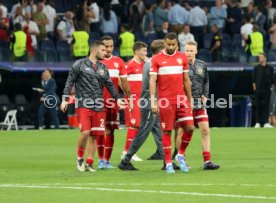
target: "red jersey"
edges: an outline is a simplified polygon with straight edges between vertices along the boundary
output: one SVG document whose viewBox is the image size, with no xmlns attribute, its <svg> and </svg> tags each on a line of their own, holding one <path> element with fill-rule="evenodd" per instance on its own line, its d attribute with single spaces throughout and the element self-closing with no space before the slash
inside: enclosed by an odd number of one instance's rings
<svg viewBox="0 0 276 203">
<path fill-rule="evenodd" d="M 109 73 L 111 79 L 117 91 L 119 92 L 119 88 L 118 83 L 119 77 L 124 78 L 128 77 L 127 76 L 124 62 L 121 58 L 114 56 L 113 56 L 108 59 L 105 59 L 100 62 L 104 63 L 107 66 Z M 106 87 L 104 87 L 103 92 L 104 100 L 109 99 L 107 98 L 112 98 L 111 94 L 108 91 Z"/>
<path fill-rule="evenodd" d="M 188 72 L 188 59 L 186 55 L 180 52 L 176 51 L 173 55 L 167 55 L 164 51 L 152 57 L 152 66 L 150 70 L 150 74 L 156 74 L 158 77 L 157 83 L 158 87 L 158 95 L 159 99 L 164 98 L 168 99 L 171 103 L 176 103 L 177 101 L 177 95 L 185 95 L 184 89 L 183 87 L 184 83 L 183 78 L 183 72 Z"/>
<path fill-rule="evenodd" d="M 127 78 L 130 88 L 131 94 L 136 94 L 139 99 L 141 94 L 142 88 L 142 74 L 143 70 L 144 62 L 139 63 L 133 59 L 131 59 L 131 60 L 127 62 L 127 70 L 126 68 L 127 74 Z"/>
</svg>

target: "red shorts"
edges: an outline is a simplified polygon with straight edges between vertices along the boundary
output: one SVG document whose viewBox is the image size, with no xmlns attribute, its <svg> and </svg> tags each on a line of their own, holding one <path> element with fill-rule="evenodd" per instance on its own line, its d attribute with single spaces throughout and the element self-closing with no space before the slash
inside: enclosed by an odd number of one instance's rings
<svg viewBox="0 0 276 203">
<path fill-rule="evenodd" d="M 193 118 L 192 111 L 190 107 L 185 107 L 181 105 L 179 106 L 181 107 L 177 108 L 177 104 L 169 104 L 168 107 L 159 109 L 160 113 L 160 120 L 161 130 L 164 131 L 169 131 L 175 129 L 175 124 L 177 124 L 177 127 L 181 127 L 194 124 Z"/>
<path fill-rule="evenodd" d="M 107 108 L 105 109 L 106 115 L 106 127 L 112 130 L 120 128 L 119 127 L 119 110 L 117 109 Z"/>
<path fill-rule="evenodd" d="M 90 109 L 84 108 L 78 108 L 76 109 L 78 121 L 79 123 L 79 127 L 81 132 L 90 130 L 91 132 L 90 134 L 95 136 L 98 135 L 104 135 L 105 131 L 105 112 L 96 112 Z"/>
<path fill-rule="evenodd" d="M 140 119 L 141 115 L 140 108 L 138 104 L 138 102 L 134 102 L 133 104 L 133 108 L 131 112 L 128 107 L 126 108 L 125 109 L 125 121 L 126 127 L 133 127 L 137 128 L 140 127 Z"/>
<path fill-rule="evenodd" d="M 209 122 L 208 119 L 208 115 L 206 109 L 200 109 L 196 110 L 193 110 L 193 112 L 194 124 L 196 125 L 200 122 Z"/>
</svg>

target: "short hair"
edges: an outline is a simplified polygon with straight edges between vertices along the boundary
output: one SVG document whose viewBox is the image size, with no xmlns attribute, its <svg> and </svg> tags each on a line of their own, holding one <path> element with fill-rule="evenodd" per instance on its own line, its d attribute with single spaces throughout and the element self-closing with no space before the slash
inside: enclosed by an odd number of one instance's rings
<svg viewBox="0 0 276 203">
<path fill-rule="evenodd" d="M 98 40 L 96 40 L 91 43 L 90 44 L 90 49 L 96 48 L 102 45 L 103 46 L 105 46 L 103 42 Z"/>
<path fill-rule="evenodd" d="M 198 45 L 199 44 L 195 41 L 188 41 L 187 40 L 186 45 L 192 45 L 197 47 Z"/>
<path fill-rule="evenodd" d="M 143 48 L 147 48 L 148 47 L 147 44 L 143 43 L 145 42 L 138 41 L 134 43 L 133 48 L 133 52 L 134 52 Z"/>
<path fill-rule="evenodd" d="M 43 71 L 48 71 L 52 78 L 54 77 L 54 73 L 53 70 L 49 69 L 51 68 L 47 68 Z"/>
<path fill-rule="evenodd" d="M 100 38 L 101 41 L 108 40 L 113 40 L 113 38 L 112 37 L 108 35 L 105 35 Z"/>
<path fill-rule="evenodd" d="M 172 40 L 176 39 L 177 41 L 177 35 L 175 33 L 171 32 L 166 34 L 164 39 L 166 40 L 167 39 Z"/>
<path fill-rule="evenodd" d="M 129 31 L 130 30 L 130 26 L 128 24 L 124 23 L 120 26 L 122 27 L 126 30 Z"/>
<path fill-rule="evenodd" d="M 160 40 L 156 40 L 152 41 L 151 46 L 150 44 L 150 49 L 153 55 L 157 54 L 162 50 L 166 47 L 165 46 L 164 41 L 159 39 Z"/>
<path fill-rule="evenodd" d="M 258 32 L 260 30 L 258 25 L 256 24 L 254 24 L 252 29 L 254 33 L 255 32 Z"/>
<path fill-rule="evenodd" d="M 15 32 L 16 31 L 22 30 L 22 26 L 21 23 L 15 23 L 14 28 Z"/>
<path fill-rule="evenodd" d="M 263 52 L 258 55 L 262 55 L 266 58 L 267 58 L 266 53 Z"/>
</svg>

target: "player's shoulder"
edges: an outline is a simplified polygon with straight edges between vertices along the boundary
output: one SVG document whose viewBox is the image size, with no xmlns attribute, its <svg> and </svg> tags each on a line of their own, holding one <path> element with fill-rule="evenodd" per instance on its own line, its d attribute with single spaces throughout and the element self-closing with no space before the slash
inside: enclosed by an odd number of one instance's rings
<svg viewBox="0 0 276 203">
<path fill-rule="evenodd" d="M 74 62 L 72 65 L 73 68 L 76 68 L 81 66 L 81 64 L 87 60 L 87 57 L 84 58 L 80 59 L 79 59 L 75 61 Z"/>
<path fill-rule="evenodd" d="M 113 54 L 112 59 L 117 62 L 124 63 L 123 59 L 119 58 L 121 57 L 115 56 Z"/>
<path fill-rule="evenodd" d="M 196 59 L 196 62 L 199 64 L 206 66 L 207 65 L 206 62 L 202 61 L 203 60 Z"/>
<path fill-rule="evenodd" d="M 157 60 L 163 57 L 163 52 L 161 52 L 157 54 L 152 56 L 151 61 Z"/>
</svg>

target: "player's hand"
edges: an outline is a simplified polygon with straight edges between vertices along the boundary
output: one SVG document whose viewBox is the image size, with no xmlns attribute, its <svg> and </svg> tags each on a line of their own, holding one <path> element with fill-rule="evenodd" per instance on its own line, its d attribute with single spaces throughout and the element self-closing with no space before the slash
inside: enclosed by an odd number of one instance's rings
<svg viewBox="0 0 276 203">
<path fill-rule="evenodd" d="M 158 103 L 157 99 L 153 99 L 155 100 L 151 102 L 151 109 L 153 114 L 158 114 Z"/>
<path fill-rule="evenodd" d="M 117 104 L 119 108 L 120 109 L 124 109 L 128 106 L 127 105 L 126 99 L 122 98 L 120 98 L 117 100 Z"/>
<path fill-rule="evenodd" d="M 203 94 L 201 97 L 201 102 L 202 100 L 203 105 L 206 105 L 207 101 L 207 96 L 206 98 Z"/>
<path fill-rule="evenodd" d="M 66 111 L 68 106 L 68 102 L 66 101 L 62 101 L 61 106 L 60 104 L 60 109 L 64 114 L 65 112 Z"/>
<path fill-rule="evenodd" d="M 42 103 L 45 99 L 45 97 L 41 97 L 40 100 Z"/>
</svg>

